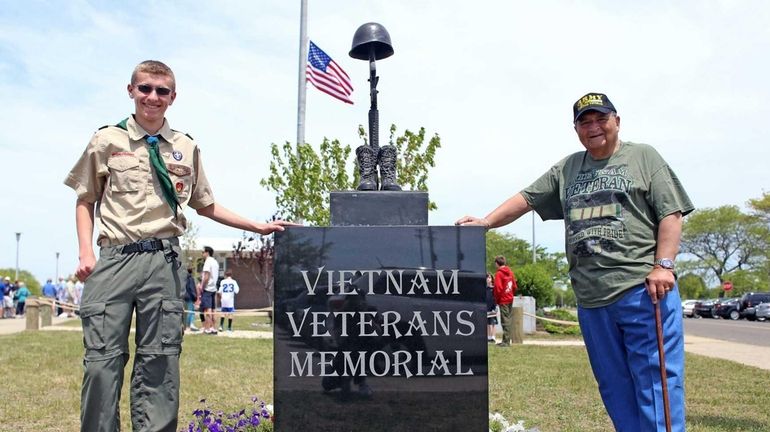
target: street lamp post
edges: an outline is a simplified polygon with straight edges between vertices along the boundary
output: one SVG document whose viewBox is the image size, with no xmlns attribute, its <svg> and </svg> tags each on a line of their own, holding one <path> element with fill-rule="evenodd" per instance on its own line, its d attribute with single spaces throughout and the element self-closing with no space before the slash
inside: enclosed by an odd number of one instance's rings
<svg viewBox="0 0 770 432">
<path fill-rule="evenodd" d="M 536 211 L 532 210 L 532 259 L 533 263 L 536 263 L 537 259 L 536 254 L 536 250 L 535 229 L 535 212 Z"/>
<path fill-rule="evenodd" d="M 17 232 L 16 235 L 17 248 L 16 249 L 16 259 L 15 276 L 14 283 L 17 279 L 18 281 L 19 273 L 19 247 L 21 232 Z"/>
<path fill-rule="evenodd" d="M 54 283 L 58 283 L 59 275 L 59 260 L 60 252 L 56 252 L 56 269 Z"/>
</svg>

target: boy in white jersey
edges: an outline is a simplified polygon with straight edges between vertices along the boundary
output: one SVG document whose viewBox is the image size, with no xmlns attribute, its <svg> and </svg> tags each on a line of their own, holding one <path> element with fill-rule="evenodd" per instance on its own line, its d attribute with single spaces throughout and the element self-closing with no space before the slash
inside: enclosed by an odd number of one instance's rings
<svg viewBox="0 0 770 432">
<path fill-rule="evenodd" d="M 228 332 L 232 332 L 232 325 L 235 299 L 235 295 L 239 293 L 239 285 L 232 277 L 232 271 L 228 269 L 225 273 L 225 279 L 222 281 L 218 291 L 221 307 L 220 311 L 221 313 L 219 331 L 223 331 L 223 327 L 225 316 L 228 318 Z"/>
</svg>

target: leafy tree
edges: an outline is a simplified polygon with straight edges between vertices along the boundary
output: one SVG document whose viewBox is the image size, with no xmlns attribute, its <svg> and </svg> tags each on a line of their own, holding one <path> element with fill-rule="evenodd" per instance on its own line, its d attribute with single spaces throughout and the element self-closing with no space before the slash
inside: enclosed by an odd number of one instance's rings
<svg viewBox="0 0 770 432">
<path fill-rule="evenodd" d="M 549 306 L 554 304 L 554 295 L 553 281 L 544 266 L 537 264 L 528 264 L 518 268 L 515 272 L 518 288 L 516 295 L 530 296 L 534 297 L 538 307 Z"/>
<path fill-rule="evenodd" d="M 762 291 L 767 291 L 768 283 L 768 276 L 762 267 L 758 269 L 748 270 L 736 270 L 725 275 L 724 279 L 732 282 L 733 288 L 730 292 L 726 293 L 727 296 L 732 297 L 737 297 L 747 292 Z"/>
<path fill-rule="evenodd" d="M 711 208 L 695 211 L 685 219 L 680 252 L 696 256 L 699 260 L 688 262 L 690 267 L 704 271 L 704 275 L 716 278 L 721 284 L 726 274 L 738 270 L 748 270 L 766 263 L 766 253 L 770 239 L 770 229 L 756 216 L 742 213 L 737 206 L 723 206 L 716 208 Z"/>
<path fill-rule="evenodd" d="M 575 307 L 577 306 L 577 302 L 575 294 L 573 289 L 570 284 L 566 289 L 563 294 L 562 300 L 563 306 Z"/>
<path fill-rule="evenodd" d="M 770 193 L 764 191 L 762 197 L 755 199 L 751 199 L 748 203 L 754 212 L 755 215 L 761 218 L 768 224 L 770 224 Z"/>
<path fill-rule="evenodd" d="M 338 140 L 331 141 L 325 138 L 320 146 L 320 153 L 316 152 L 310 144 L 304 143 L 294 146 L 287 141 L 280 149 L 275 143 L 271 145 L 272 160 L 269 167 L 270 175 L 260 181 L 261 186 L 276 192 L 276 205 L 280 214 L 290 219 L 317 225 L 328 225 L 330 217 L 328 202 L 329 192 L 333 190 L 347 190 L 352 188 L 353 181 L 346 171 L 346 164 L 351 152 L 350 145 L 342 146 Z"/>
<path fill-rule="evenodd" d="M 181 238 L 180 246 L 182 253 L 181 262 L 189 268 L 193 268 L 196 273 L 198 260 L 202 257 L 202 255 L 198 248 L 197 241 L 199 231 L 199 227 L 193 224 L 193 222 L 188 220 L 187 222 L 187 226 Z"/>
<path fill-rule="evenodd" d="M 38 296 L 42 293 L 41 289 L 41 285 L 39 281 L 27 270 L 19 269 L 18 280 L 24 282 L 32 294 L 33 295 Z M 7 276 L 11 278 L 15 284 L 14 278 L 16 274 L 16 268 L 0 268 L 0 278 L 3 278 Z"/>
<path fill-rule="evenodd" d="M 555 297 L 554 284 L 569 286 L 568 266 L 564 253 L 549 253 L 539 246 L 536 251 L 538 261 L 533 265 L 530 244 L 524 240 L 516 238 L 514 235 L 493 230 L 487 232 L 486 241 L 487 263 L 487 270 L 494 275 L 496 268 L 494 258 L 501 255 L 505 257 L 508 265 L 513 269 L 520 289 L 516 292 L 522 295 L 530 295 L 530 288 L 522 289 L 522 276 L 526 285 L 531 288 L 531 292 L 535 293 L 537 306 L 544 306 L 551 305 Z M 524 270 L 524 275 L 520 274 Z"/>
<path fill-rule="evenodd" d="M 689 273 L 681 276 L 678 281 L 678 285 L 681 298 L 686 299 L 695 299 L 702 298 L 706 293 L 706 285 L 703 278 L 693 273 Z"/>
<path fill-rule="evenodd" d="M 513 234 L 490 230 L 486 234 L 487 271 L 493 274 L 496 270 L 496 266 L 494 260 L 496 256 L 501 256 L 505 257 L 508 265 L 513 268 L 517 268 L 532 262 L 530 244 L 524 240 L 516 238 Z"/>
<path fill-rule="evenodd" d="M 324 139 L 317 152 L 310 144 L 304 143 L 297 145 L 286 142 L 280 147 L 276 144 L 271 145 L 270 175 L 260 181 L 261 185 L 276 193 L 276 205 L 281 215 L 286 218 L 320 226 L 328 225 L 330 217 L 329 206 L 329 192 L 340 190 L 352 190 L 357 187 L 359 178 L 356 160 L 349 164 L 352 152 L 350 145 L 343 145 L 337 140 Z M 396 125 L 390 127 L 390 143 L 397 148 L 399 156 L 397 164 L 398 183 L 406 190 L 427 190 L 427 180 L 429 169 L 435 165 L 435 154 L 440 145 L 440 138 L 435 134 L 426 144 L 425 129 L 421 128 L 417 133 L 406 130 L 402 136 L 396 136 Z M 359 126 L 359 136 L 366 142 L 363 126 Z M 435 203 L 431 202 L 429 209 L 437 209 Z"/>
</svg>

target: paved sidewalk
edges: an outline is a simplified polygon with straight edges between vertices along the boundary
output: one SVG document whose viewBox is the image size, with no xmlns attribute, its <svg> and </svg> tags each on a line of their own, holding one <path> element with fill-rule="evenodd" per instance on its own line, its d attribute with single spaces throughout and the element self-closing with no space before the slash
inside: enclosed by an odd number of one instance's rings
<svg viewBox="0 0 770 432">
<path fill-rule="evenodd" d="M 685 335 L 685 351 L 709 357 L 728 360 L 763 369 L 770 370 L 770 347 L 745 344 L 689 335 Z M 216 337 L 271 339 L 273 333 L 269 331 L 252 331 L 236 330 L 232 332 L 220 332 Z M 0 335 L 21 332 L 26 328 L 26 319 L 0 319 Z M 582 340 L 550 340 L 530 339 L 523 342 L 528 345 L 557 346 L 584 346 Z M 40 329 L 44 331 L 81 331 L 80 326 L 59 326 L 66 321 L 75 320 L 79 318 L 63 318 L 53 317 L 53 326 Z M 200 332 L 195 333 L 186 333 L 186 337 L 210 337 Z"/>
<path fill-rule="evenodd" d="M 26 318 L 7 318 L 5 319 L 0 319 L 0 335 L 11 334 L 20 332 L 26 329 Z M 52 324 L 55 326 L 70 320 L 75 320 L 78 318 L 64 318 L 52 317 Z M 79 330 L 77 327 L 74 329 Z"/>
<path fill-rule="evenodd" d="M 690 335 L 685 335 L 685 351 L 709 357 L 728 360 L 763 369 L 770 370 L 770 347 L 738 343 Z"/>
</svg>

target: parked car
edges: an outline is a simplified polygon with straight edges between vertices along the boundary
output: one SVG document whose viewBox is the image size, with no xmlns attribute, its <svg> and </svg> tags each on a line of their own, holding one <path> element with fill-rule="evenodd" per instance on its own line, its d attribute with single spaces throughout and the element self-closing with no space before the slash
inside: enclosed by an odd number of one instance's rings
<svg viewBox="0 0 770 432">
<path fill-rule="evenodd" d="M 756 312 L 755 307 L 761 303 L 770 302 L 770 292 L 751 292 L 743 295 L 740 299 L 740 304 L 739 311 L 742 317 L 744 317 L 749 320 L 756 320 Z"/>
<path fill-rule="evenodd" d="M 693 316 L 697 318 L 707 317 L 710 318 L 717 318 L 718 316 L 714 314 L 714 304 L 719 299 L 709 299 L 707 300 L 700 300 L 695 303 L 693 310 Z"/>
<path fill-rule="evenodd" d="M 683 316 L 686 317 L 693 317 L 693 311 L 695 304 L 699 301 L 695 300 L 686 300 L 682 301 L 682 308 Z"/>
<path fill-rule="evenodd" d="M 765 303 L 761 303 L 755 307 L 755 315 L 757 320 L 761 321 L 765 321 L 770 319 L 770 301 Z"/>
<path fill-rule="evenodd" d="M 714 314 L 722 318 L 728 318 L 732 320 L 737 320 L 742 317 L 739 310 L 740 306 L 740 299 L 736 298 L 730 298 L 728 299 L 722 299 L 715 303 Z"/>
</svg>

